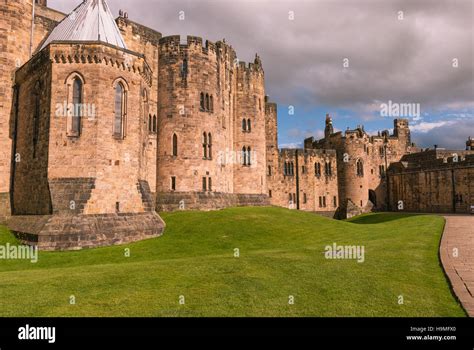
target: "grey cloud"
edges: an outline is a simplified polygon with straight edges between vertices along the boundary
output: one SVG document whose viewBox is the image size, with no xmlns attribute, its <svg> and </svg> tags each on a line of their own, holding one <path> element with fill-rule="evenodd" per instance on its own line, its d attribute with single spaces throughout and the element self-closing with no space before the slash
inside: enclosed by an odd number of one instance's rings
<svg viewBox="0 0 474 350">
<path fill-rule="evenodd" d="M 267 79 L 267 93 L 280 104 L 289 104 L 304 108 L 323 106 L 334 108 L 365 109 L 375 101 L 419 102 L 426 110 L 438 110 L 449 104 L 465 106 L 473 103 L 474 90 L 473 63 L 473 2 L 464 0 L 387 0 L 381 1 L 367 0 L 303 1 L 283 0 L 277 1 L 217 0 L 108 0 L 115 15 L 121 9 L 128 11 L 130 19 L 149 26 L 167 35 L 196 35 L 214 41 L 224 38 L 235 48 L 240 60 L 249 62 L 257 51 L 262 58 Z M 50 5 L 64 11 L 70 11 L 80 0 L 50 0 Z M 342 68 L 342 58 L 349 58 L 350 69 Z M 454 69 L 451 64 L 453 58 L 458 58 L 460 66 Z M 187 18 L 180 22 L 177 15 L 182 10 Z M 288 18 L 288 11 L 294 11 L 295 18 L 292 22 Z M 404 11 L 404 20 L 398 21 L 398 11 Z"/>
<path fill-rule="evenodd" d="M 473 136 L 474 128 L 474 119 L 450 121 L 447 125 L 443 125 L 432 129 L 427 132 L 412 132 L 412 139 L 419 147 L 433 147 L 434 143 L 440 147 L 450 149 L 464 149 L 463 147 L 469 136 Z"/>
</svg>

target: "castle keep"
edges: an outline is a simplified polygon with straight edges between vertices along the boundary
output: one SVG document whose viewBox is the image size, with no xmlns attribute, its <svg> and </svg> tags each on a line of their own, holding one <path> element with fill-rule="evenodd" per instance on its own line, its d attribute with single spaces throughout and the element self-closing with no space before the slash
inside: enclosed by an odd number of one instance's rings
<svg viewBox="0 0 474 350">
<path fill-rule="evenodd" d="M 132 21 L 123 13 L 114 20 L 105 0 L 85 0 L 69 16 L 48 8 L 46 0 L 0 0 L 0 217 L 23 242 L 37 245 L 42 249 L 74 249 L 134 241 L 163 234 L 164 224 L 157 212 L 169 210 L 214 209 L 242 205 L 275 205 L 345 217 L 372 210 L 391 210 L 467 212 L 474 202 L 473 173 L 474 142 L 470 140 L 457 159 L 452 152 L 421 151 L 412 144 L 407 119 L 395 119 L 393 134 L 384 131 L 375 136 L 368 135 L 362 126 L 344 132 L 334 132 L 330 115 L 326 117 L 325 137 L 321 140 L 306 139 L 302 149 L 278 149 L 277 106 L 266 97 L 263 66 L 258 54 L 250 64 L 238 61 L 236 51 L 224 41 L 210 42 L 189 35 L 184 42 L 179 36 L 162 37 L 160 33 Z"/>
</svg>

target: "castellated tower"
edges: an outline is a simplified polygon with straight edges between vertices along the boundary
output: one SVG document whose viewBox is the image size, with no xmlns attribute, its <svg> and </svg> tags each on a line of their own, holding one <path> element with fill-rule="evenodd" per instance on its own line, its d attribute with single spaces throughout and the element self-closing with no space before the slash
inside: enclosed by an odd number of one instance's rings
<svg viewBox="0 0 474 350">
<path fill-rule="evenodd" d="M 266 133 L 264 73 L 260 59 L 257 55 L 254 62 L 247 65 L 243 62 L 239 62 L 236 71 L 236 80 L 237 84 L 236 93 L 236 100 L 234 124 L 234 148 L 237 153 L 240 151 L 242 160 L 234 165 L 234 184 L 236 193 L 262 194 L 266 192 L 266 177 L 265 173 L 266 163 Z"/>
<path fill-rule="evenodd" d="M 263 72 L 258 58 L 253 65 L 237 64 L 236 54 L 232 47 L 221 41 L 214 43 L 206 41 L 204 45 L 200 37 L 187 36 L 186 44 L 182 44 L 179 36 L 163 37 L 159 43 L 158 123 L 157 150 L 157 187 L 156 201 L 158 210 L 189 209 L 211 209 L 232 205 L 237 205 L 249 200 L 254 202 L 265 200 L 261 195 L 266 193 L 265 182 L 265 124 Z M 242 127 L 245 119 L 245 131 Z M 249 161 L 247 151 L 251 156 Z"/>
<path fill-rule="evenodd" d="M 12 158 L 12 131 L 10 123 L 13 103 L 14 72 L 26 62 L 27 62 L 30 56 L 30 43 L 32 24 L 32 10 L 33 0 L 1 0 L 0 5 L 0 90 L 0 221 L 4 220 L 6 216 L 10 215 L 10 200 L 9 196 L 10 184 L 10 173 Z"/>
</svg>

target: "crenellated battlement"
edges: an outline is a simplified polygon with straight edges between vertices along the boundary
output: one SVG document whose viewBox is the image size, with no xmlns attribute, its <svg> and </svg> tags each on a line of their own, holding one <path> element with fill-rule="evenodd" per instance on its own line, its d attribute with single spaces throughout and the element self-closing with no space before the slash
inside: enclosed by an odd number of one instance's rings
<svg viewBox="0 0 474 350">
<path fill-rule="evenodd" d="M 181 53 L 185 51 L 194 51 L 198 50 L 205 54 L 210 54 L 208 53 L 216 54 L 216 44 L 208 40 L 204 42 L 201 37 L 193 36 L 186 36 L 186 43 L 181 43 L 181 35 L 172 35 L 170 36 L 162 37 L 159 41 L 160 48 L 163 53 L 173 53 L 177 54 Z"/>
</svg>

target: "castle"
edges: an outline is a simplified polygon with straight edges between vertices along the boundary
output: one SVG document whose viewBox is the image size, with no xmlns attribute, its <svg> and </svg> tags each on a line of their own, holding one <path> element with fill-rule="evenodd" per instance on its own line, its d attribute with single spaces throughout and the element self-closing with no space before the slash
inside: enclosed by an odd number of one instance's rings
<svg viewBox="0 0 474 350">
<path fill-rule="evenodd" d="M 468 212 L 474 203 L 474 141 L 468 140 L 468 150 L 459 153 L 421 150 L 411 143 L 408 120 L 395 119 L 393 134 L 385 131 L 376 136 L 367 135 L 362 126 L 344 132 L 334 132 L 330 115 L 326 117 L 325 137 L 321 140 L 305 139 L 303 149 L 278 149 L 277 106 L 266 97 L 262 61 L 257 55 L 252 63 L 239 62 L 234 49 L 224 40 L 213 43 L 190 35 L 184 44 L 179 36 L 162 37 L 160 33 L 132 21 L 123 12 L 114 20 L 105 0 L 84 0 L 69 16 L 47 7 L 47 0 L 0 0 L 0 210 L 0 217 L 23 242 L 48 250 L 81 248 L 129 242 L 161 235 L 165 225 L 157 212 L 171 210 L 213 209 L 243 205 L 274 205 L 329 214 L 342 218 L 373 210 Z"/>
</svg>

